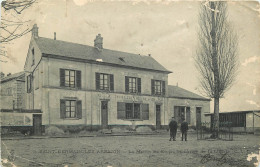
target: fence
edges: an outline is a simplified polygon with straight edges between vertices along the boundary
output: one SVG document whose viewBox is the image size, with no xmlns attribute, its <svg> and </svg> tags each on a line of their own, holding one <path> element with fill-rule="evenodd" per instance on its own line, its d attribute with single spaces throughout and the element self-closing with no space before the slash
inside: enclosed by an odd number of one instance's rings
<svg viewBox="0 0 260 167">
<path fill-rule="evenodd" d="M 209 122 L 202 122 L 196 126 L 197 136 L 197 140 L 201 140 L 210 139 L 212 135 L 213 131 L 211 127 L 212 127 L 211 123 Z M 223 140 L 227 140 L 229 141 L 233 140 L 233 135 L 232 122 L 220 122 L 219 125 L 219 133 L 218 137 Z"/>
</svg>

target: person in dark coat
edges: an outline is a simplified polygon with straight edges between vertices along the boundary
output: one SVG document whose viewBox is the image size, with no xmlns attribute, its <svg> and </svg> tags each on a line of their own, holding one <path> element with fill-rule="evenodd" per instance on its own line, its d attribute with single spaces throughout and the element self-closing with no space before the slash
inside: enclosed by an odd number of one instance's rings
<svg viewBox="0 0 260 167">
<path fill-rule="evenodd" d="M 181 124 L 181 129 L 182 137 L 182 142 L 184 137 L 185 137 L 185 141 L 187 141 L 187 134 L 188 128 L 188 124 L 184 119 L 183 122 Z"/>
<path fill-rule="evenodd" d="M 174 142 L 175 140 L 176 142 L 176 138 L 177 128 L 178 126 L 176 120 L 174 118 L 173 116 L 169 124 L 170 134 L 170 140 L 169 140 L 170 142 L 172 138 Z"/>
</svg>

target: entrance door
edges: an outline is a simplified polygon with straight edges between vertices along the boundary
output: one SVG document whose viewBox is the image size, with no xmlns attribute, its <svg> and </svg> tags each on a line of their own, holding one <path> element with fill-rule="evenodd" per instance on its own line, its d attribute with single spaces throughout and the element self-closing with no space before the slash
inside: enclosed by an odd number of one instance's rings
<svg viewBox="0 0 260 167">
<path fill-rule="evenodd" d="M 177 122 L 178 123 L 182 123 L 184 118 L 185 118 L 185 107 L 183 106 L 174 106 L 174 115 L 175 119 Z"/>
<path fill-rule="evenodd" d="M 201 122 L 201 107 L 196 107 L 196 125 L 197 127 L 200 126 Z"/>
<path fill-rule="evenodd" d="M 41 135 L 42 133 L 41 134 L 42 130 L 41 128 L 42 124 L 42 115 L 38 114 L 33 114 L 33 134 L 36 135 Z"/>
<path fill-rule="evenodd" d="M 161 128 L 161 106 L 160 105 L 156 105 L 156 128 L 159 129 Z"/>
<path fill-rule="evenodd" d="M 101 101 L 101 120 L 102 128 L 107 128 L 108 126 L 108 101 Z"/>
</svg>

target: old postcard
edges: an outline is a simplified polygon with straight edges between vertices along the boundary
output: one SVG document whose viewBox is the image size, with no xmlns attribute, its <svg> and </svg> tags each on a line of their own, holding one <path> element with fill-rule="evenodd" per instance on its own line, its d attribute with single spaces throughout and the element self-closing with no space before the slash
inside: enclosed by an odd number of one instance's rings
<svg viewBox="0 0 260 167">
<path fill-rule="evenodd" d="M 186 166 L 259 166 L 260 160 L 259 146 L 260 122 L 260 18 L 260 1 L 111 1 L 73 0 L 4 0 L 1 3 L 0 89 L 1 147 L 1 166 L 23 167 L 32 166 L 62 167 L 95 166 L 113 167 L 152 166 L 164 167 L 173 166 L 179 167 Z"/>
</svg>

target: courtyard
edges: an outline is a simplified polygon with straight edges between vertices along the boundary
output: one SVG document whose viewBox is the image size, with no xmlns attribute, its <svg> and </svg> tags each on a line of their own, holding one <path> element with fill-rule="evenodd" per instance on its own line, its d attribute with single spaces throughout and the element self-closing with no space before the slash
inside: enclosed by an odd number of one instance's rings
<svg viewBox="0 0 260 167">
<path fill-rule="evenodd" d="M 2 139 L 1 144 L 1 157 L 3 166 L 7 166 L 28 167 L 26 166 L 68 167 L 87 166 L 92 167 L 96 166 L 107 167 L 117 167 L 124 166 L 128 167 L 151 166 L 158 166 L 162 167 L 171 166 L 192 166 L 196 167 L 203 166 L 253 166 L 258 165 L 259 157 L 259 136 L 249 135 L 234 135 L 234 141 L 212 140 L 198 140 L 195 133 L 188 134 L 188 142 L 182 141 L 178 132 L 176 141 L 169 141 L 169 135 L 165 133 L 164 134 L 152 135 L 115 136 L 109 136 L 107 135 L 95 137 L 82 137 L 60 138 L 26 139 L 18 139 L 8 140 Z"/>
</svg>

